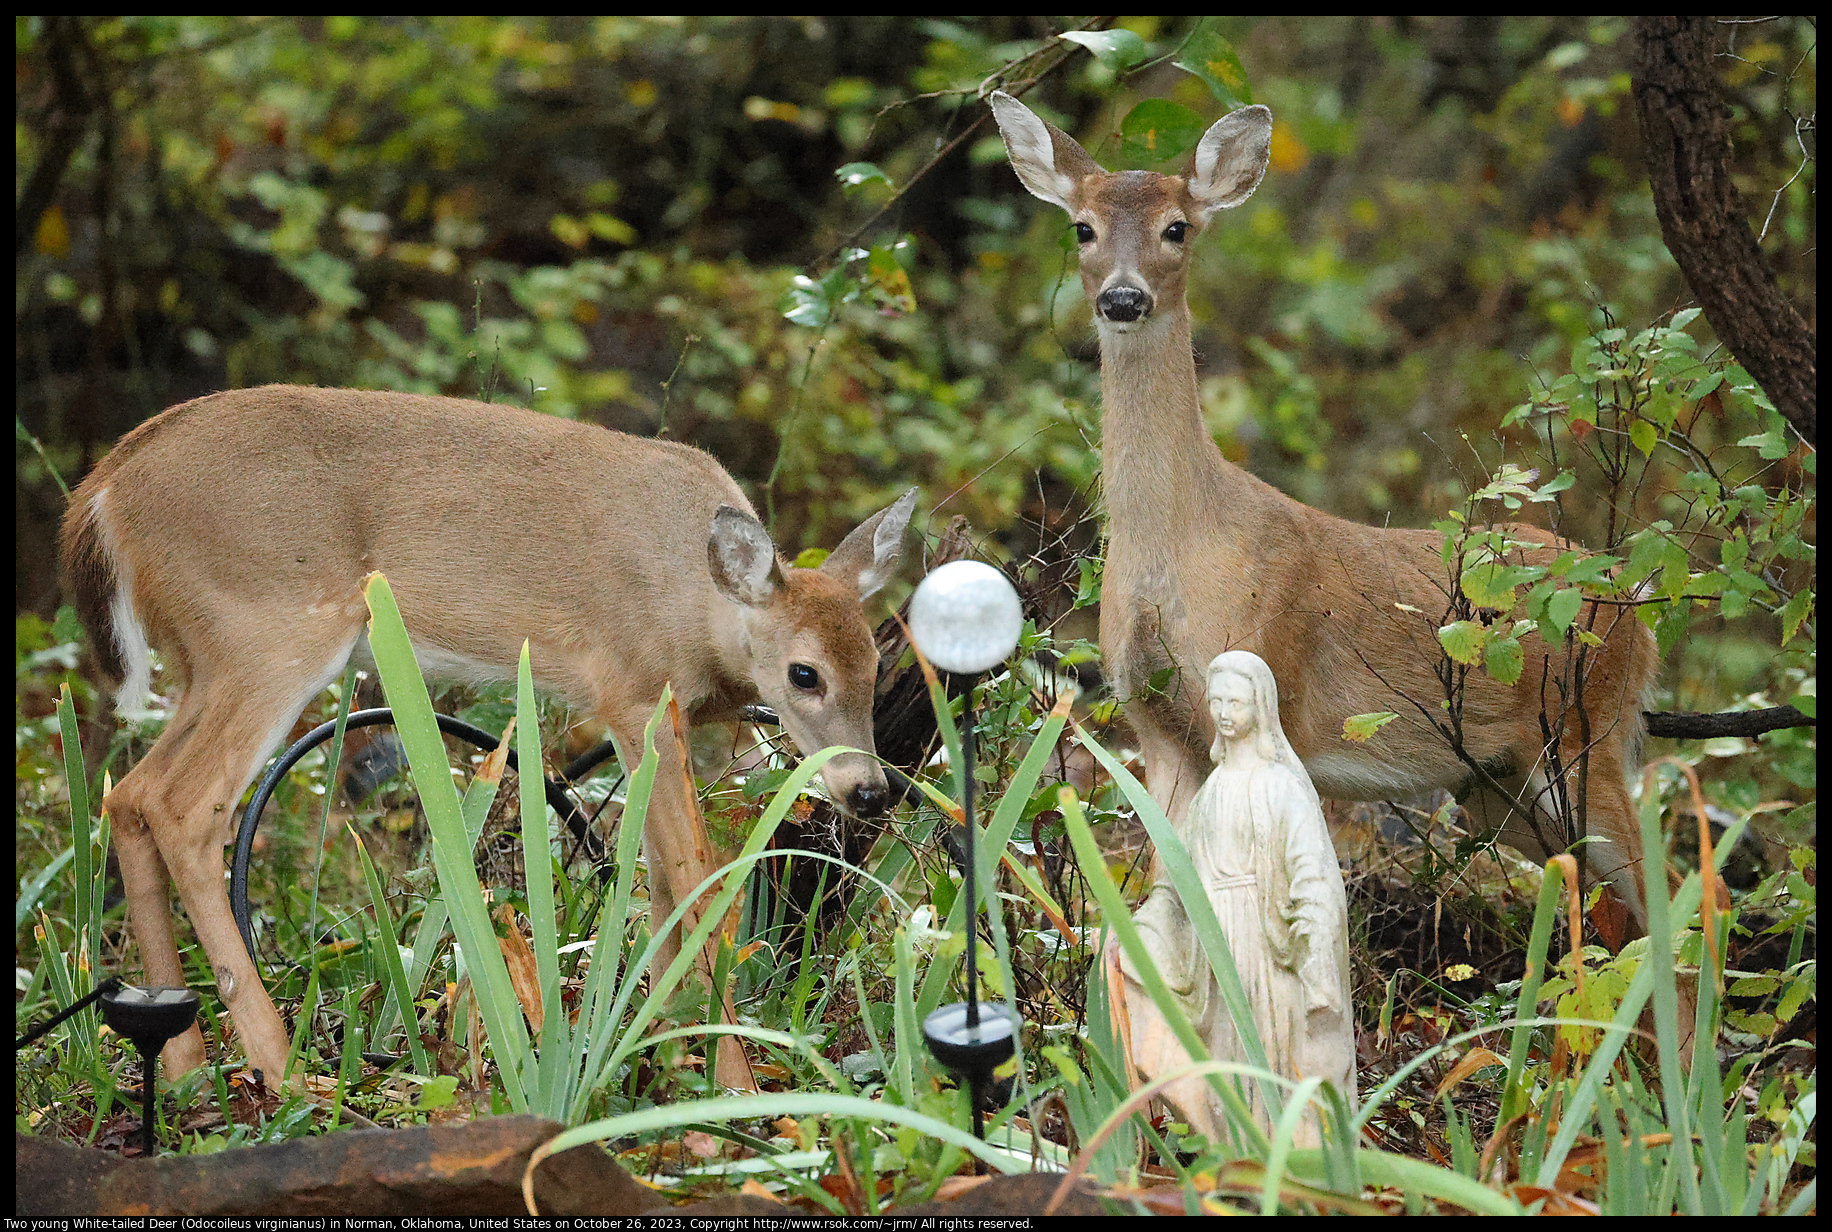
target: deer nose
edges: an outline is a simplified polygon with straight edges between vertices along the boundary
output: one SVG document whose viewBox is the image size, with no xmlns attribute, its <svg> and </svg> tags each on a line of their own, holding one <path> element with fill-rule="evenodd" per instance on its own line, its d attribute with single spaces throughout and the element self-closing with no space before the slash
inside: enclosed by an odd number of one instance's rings
<svg viewBox="0 0 1832 1232">
<path fill-rule="evenodd" d="M 1138 288 L 1125 285 L 1119 285 L 1103 291 L 1097 299 L 1097 307 L 1101 315 L 1108 320 L 1118 322 L 1132 322 L 1149 315 L 1154 307 L 1149 294 Z"/>
<path fill-rule="evenodd" d="M 887 784 L 858 784 L 848 793 L 847 802 L 851 812 L 858 817 L 864 818 L 880 816 L 886 809 L 890 801 L 890 792 Z"/>
</svg>

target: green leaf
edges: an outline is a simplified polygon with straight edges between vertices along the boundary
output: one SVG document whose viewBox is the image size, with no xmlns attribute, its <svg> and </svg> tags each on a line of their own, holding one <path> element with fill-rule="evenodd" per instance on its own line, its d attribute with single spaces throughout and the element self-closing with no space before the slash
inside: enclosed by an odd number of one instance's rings
<svg viewBox="0 0 1832 1232">
<path fill-rule="evenodd" d="M 1343 739 L 1354 742 L 1364 742 L 1373 736 L 1385 725 L 1398 717 L 1397 713 L 1388 711 L 1362 714 L 1350 716 L 1343 723 Z"/>
<path fill-rule="evenodd" d="M 1489 628 L 1477 621 L 1461 620 L 1442 627 L 1437 631 L 1438 639 L 1445 651 L 1453 661 L 1470 666 L 1476 665 L 1481 659 L 1481 649 L 1489 634 Z"/>
<path fill-rule="evenodd" d="M 1574 587 L 1557 590 L 1546 603 L 1545 620 L 1554 628 L 1561 639 L 1565 636 L 1567 630 L 1580 609 L 1583 601 L 1582 592 Z"/>
<path fill-rule="evenodd" d="M 458 1080 L 457 1076 L 442 1076 L 429 1079 L 421 1084 L 419 1095 L 415 1102 L 420 1110 L 431 1111 L 447 1107 L 455 1103 L 455 1092 Z"/>
<path fill-rule="evenodd" d="M 1747 560 L 1749 552 L 1749 542 L 1742 531 L 1738 529 L 1733 531 L 1729 537 L 1721 544 L 1720 551 L 1721 560 L 1725 568 L 1731 570 L 1738 570 L 1743 568 Z"/>
<path fill-rule="evenodd" d="M 1145 42 L 1136 34 L 1128 30 L 1116 29 L 1103 31 L 1072 31 L 1059 35 L 1061 39 L 1083 46 L 1101 63 L 1116 73 L 1122 72 L 1145 59 L 1148 53 Z"/>
<path fill-rule="evenodd" d="M 849 276 L 843 262 L 817 280 L 804 275 L 796 275 L 790 287 L 779 300 L 778 309 L 786 319 L 797 325 L 817 329 L 825 327 L 832 319 L 839 306 L 856 298 L 859 292 L 858 283 Z"/>
<path fill-rule="evenodd" d="M 1634 585 L 1650 575 L 1659 564 L 1666 547 L 1667 540 L 1661 532 L 1663 528 L 1649 527 L 1633 536 L 1628 563 L 1624 571 L 1617 577 L 1618 584 L 1625 587 Z"/>
<path fill-rule="evenodd" d="M 1693 401 L 1701 400 L 1720 386 L 1724 380 L 1724 373 L 1720 370 L 1711 372 L 1692 384 L 1686 392 L 1686 397 Z"/>
<path fill-rule="evenodd" d="M 1690 618 L 1689 603 L 1677 602 L 1660 605 L 1654 630 L 1660 655 L 1664 658 L 1678 643 L 1688 630 Z"/>
<path fill-rule="evenodd" d="M 588 242 L 590 231 L 586 224 L 577 218 L 566 214 L 555 214 L 549 221 L 549 229 L 552 234 L 570 247 L 582 247 Z"/>
<path fill-rule="evenodd" d="M 1689 557 L 1683 544 L 1674 539 L 1665 543 L 1662 550 L 1660 578 L 1657 584 L 1657 593 L 1667 596 L 1676 596 L 1682 594 L 1691 575 Z"/>
<path fill-rule="evenodd" d="M 585 222 L 591 233 L 599 239 L 624 246 L 634 246 L 638 241 L 638 232 L 628 223 L 612 215 L 597 210 L 587 214 Z"/>
<path fill-rule="evenodd" d="M 1781 420 L 1775 416 L 1768 430 L 1760 434 L 1746 436 L 1736 441 L 1739 446 L 1757 448 L 1761 457 L 1766 460 L 1777 460 L 1786 456 L 1789 450 Z"/>
<path fill-rule="evenodd" d="M 1653 424 L 1644 419 L 1638 419 L 1629 427 L 1629 435 L 1631 442 L 1645 456 L 1650 456 L 1658 440 L 1658 431 Z"/>
<path fill-rule="evenodd" d="M 1201 137 L 1205 127 L 1200 117 L 1186 107 L 1161 99 L 1148 99 L 1135 106 L 1121 122 L 1122 157 L 1130 161 L 1161 162 L 1180 157 L 1194 147 Z"/>
<path fill-rule="evenodd" d="M 1814 593 L 1811 589 L 1802 588 L 1795 593 L 1781 610 L 1780 614 L 1783 635 L 1782 642 L 1784 646 L 1791 641 L 1805 620 L 1813 605 Z"/>
<path fill-rule="evenodd" d="M 1206 24 L 1190 38 L 1174 62 L 1177 67 L 1199 78 L 1219 101 L 1231 110 L 1253 103 L 1245 72 L 1231 44 Z"/>
<path fill-rule="evenodd" d="M 1543 566 L 1506 565 L 1495 561 L 1487 561 L 1467 568 L 1461 577 L 1461 589 L 1475 607 L 1508 611 L 1512 609 L 1517 599 L 1515 587 L 1536 581 L 1546 573 Z"/>
<path fill-rule="evenodd" d="M 864 185 L 874 181 L 881 182 L 887 186 L 894 187 L 891 177 L 875 164 L 870 162 L 850 162 L 836 169 L 835 175 L 840 181 L 846 194 L 851 195 L 862 189 Z"/>
<path fill-rule="evenodd" d="M 1608 582 L 1608 571 L 1622 562 L 1619 557 L 1600 554 L 1586 556 L 1575 562 L 1564 575 L 1567 581 L 1574 585 L 1588 585 Z"/>
<path fill-rule="evenodd" d="M 907 238 L 898 242 L 875 245 L 868 254 L 867 271 L 862 282 L 870 298 L 882 312 L 889 314 L 912 314 L 917 307 L 911 283 L 903 262 L 914 250 L 914 244 Z"/>
<path fill-rule="evenodd" d="M 1483 646 L 1483 659 L 1485 670 L 1496 680 L 1505 685 L 1513 685 L 1520 679 L 1524 664 L 1523 650 L 1517 636 L 1491 637 Z"/>
<path fill-rule="evenodd" d="M 1781 1021 L 1791 1020 L 1799 1010 L 1807 998 L 1815 994 L 1816 986 L 1816 975 L 1811 967 L 1802 976 L 1793 980 L 1784 993 L 1777 1007 L 1776 1016 Z"/>
<path fill-rule="evenodd" d="M 1052 1044 L 1044 1046 L 1039 1050 L 1044 1059 L 1050 1062 L 1068 1087 L 1079 1086 L 1083 1079 L 1082 1070 L 1075 1064 L 1072 1054 L 1064 1047 Z"/>
</svg>

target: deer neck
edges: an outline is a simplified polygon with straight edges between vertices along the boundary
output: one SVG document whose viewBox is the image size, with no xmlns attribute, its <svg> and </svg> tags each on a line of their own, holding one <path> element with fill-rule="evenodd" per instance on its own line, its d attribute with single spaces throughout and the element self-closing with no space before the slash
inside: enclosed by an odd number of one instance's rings
<svg viewBox="0 0 1832 1232">
<path fill-rule="evenodd" d="M 1163 536 L 1187 537 L 1237 482 L 1241 473 L 1225 461 L 1203 424 L 1186 304 L 1179 302 L 1174 311 L 1163 314 L 1141 329 L 1123 333 L 1104 326 L 1101 332 L 1102 378 L 1102 485 L 1113 539 L 1123 544 L 1175 542 Z"/>
</svg>

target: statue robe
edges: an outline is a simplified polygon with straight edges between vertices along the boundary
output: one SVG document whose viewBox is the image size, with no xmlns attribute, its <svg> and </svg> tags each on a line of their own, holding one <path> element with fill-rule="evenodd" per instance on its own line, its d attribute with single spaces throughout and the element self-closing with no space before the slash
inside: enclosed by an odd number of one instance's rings
<svg viewBox="0 0 1832 1232">
<path fill-rule="evenodd" d="M 1346 929 L 1346 898 L 1336 857 L 1312 789 L 1291 766 L 1274 760 L 1240 770 L 1218 765 L 1177 827 L 1231 950 L 1270 1068 L 1290 1078 L 1320 1075 L 1353 1099 L 1355 1070 Z M 1160 878 L 1134 918 L 1161 975 L 1215 1060 L 1249 1061 L 1194 930 L 1160 863 Z M 1130 1020 L 1134 1064 L 1149 1078 L 1188 1063 L 1188 1055 L 1146 994 L 1129 959 L 1118 957 Z M 1167 1097 L 1192 1127 L 1213 1137 L 1215 1126 L 1226 1123 L 1220 1100 L 1201 1076 L 1167 1087 Z M 1241 1085 L 1263 1127 L 1271 1128 L 1257 1082 Z M 1300 1145 L 1315 1145 L 1319 1130 L 1313 1113 L 1297 1134 Z"/>
</svg>

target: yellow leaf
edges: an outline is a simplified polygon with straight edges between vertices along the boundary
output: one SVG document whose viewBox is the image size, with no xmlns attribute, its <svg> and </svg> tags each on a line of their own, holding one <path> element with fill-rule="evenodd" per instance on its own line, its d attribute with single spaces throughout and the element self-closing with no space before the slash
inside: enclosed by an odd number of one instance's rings
<svg viewBox="0 0 1832 1232">
<path fill-rule="evenodd" d="M 1386 724 L 1398 717 L 1397 712 L 1376 712 L 1351 716 L 1344 720 L 1343 739 L 1353 742 L 1363 742 L 1371 738 Z"/>
<path fill-rule="evenodd" d="M 67 256 L 69 251 L 69 233 L 67 224 L 59 206 L 53 205 L 41 212 L 36 229 L 34 240 L 36 251 L 53 257 L 60 258 Z"/>
<path fill-rule="evenodd" d="M 1272 168 L 1277 172 L 1286 173 L 1299 171 L 1308 163 L 1309 149 L 1289 125 L 1275 121 L 1270 141 L 1270 160 Z"/>
</svg>

